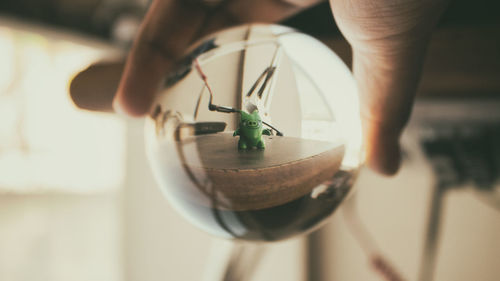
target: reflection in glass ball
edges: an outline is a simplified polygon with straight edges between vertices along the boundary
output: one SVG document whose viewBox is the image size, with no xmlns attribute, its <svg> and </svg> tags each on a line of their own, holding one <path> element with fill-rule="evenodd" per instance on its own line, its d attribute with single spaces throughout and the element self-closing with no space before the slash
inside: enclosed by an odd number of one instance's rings
<svg viewBox="0 0 500 281">
<path fill-rule="evenodd" d="M 221 237 L 265 241 L 280 240 L 312 229 L 330 215 L 349 193 L 362 158 L 361 151 L 361 132 L 358 97 L 354 81 L 349 70 L 333 52 L 316 39 L 289 28 L 273 25 L 246 25 L 216 33 L 195 44 L 173 74 L 166 78 L 164 90 L 159 93 L 146 123 L 146 141 L 148 156 L 156 178 L 163 192 L 173 206 L 190 221 L 201 229 Z"/>
</svg>

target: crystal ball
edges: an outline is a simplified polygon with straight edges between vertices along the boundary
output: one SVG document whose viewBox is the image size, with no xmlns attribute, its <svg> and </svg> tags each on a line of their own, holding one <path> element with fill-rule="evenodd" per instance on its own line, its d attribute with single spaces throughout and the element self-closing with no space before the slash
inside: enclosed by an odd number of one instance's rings
<svg viewBox="0 0 500 281">
<path fill-rule="evenodd" d="M 205 37 L 189 49 L 174 71 L 166 77 L 163 88 L 158 93 L 145 125 L 146 151 L 155 177 L 163 193 L 175 210 L 197 227 L 219 237 L 257 241 L 277 241 L 315 229 L 330 216 L 350 193 L 359 167 L 362 162 L 361 127 L 357 89 L 350 71 L 336 54 L 321 42 L 296 30 L 277 25 L 253 24 L 227 29 Z"/>
</svg>

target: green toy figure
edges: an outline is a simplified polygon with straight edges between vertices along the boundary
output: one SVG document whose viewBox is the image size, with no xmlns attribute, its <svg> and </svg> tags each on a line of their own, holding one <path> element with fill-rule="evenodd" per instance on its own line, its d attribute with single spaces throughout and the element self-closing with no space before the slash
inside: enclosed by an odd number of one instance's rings
<svg viewBox="0 0 500 281">
<path fill-rule="evenodd" d="M 262 139 L 262 135 L 271 135 L 271 131 L 268 129 L 262 129 L 262 121 L 259 115 L 258 110 L 254 110 L 251 115 L 243 111 L 239 111 L 241 117 L 239 127 L 233 134 L 233 136 L 240 136 L 238 143 L 238 149 L 250 149 L 254 147 L 261 149 L 265 149 L 265 144 Z"/>
</svg>

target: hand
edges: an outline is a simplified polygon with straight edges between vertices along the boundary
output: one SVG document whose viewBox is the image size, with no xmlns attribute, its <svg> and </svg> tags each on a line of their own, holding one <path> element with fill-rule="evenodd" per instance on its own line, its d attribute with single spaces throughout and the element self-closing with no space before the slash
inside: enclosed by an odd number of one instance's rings
<svg viewBox="0 0 500 281">
<path fill-rule="evenodd" d="M 396 172 L 400 163 L 399 137 L 409 117 L 413 99 L 418 82 L 427 42 L 434 26 L 447 4 L 447 0 L 406 0 L 400 1 L 378 0 L 330 0 L 333 13 L 340 29 L 353 48 L 353 66 L 361 96 L 362 114 L 368 165 L 380 173 L 391 174 Z M 256 21 L 265 22 L 276 22 L 320 1 L 318 0 L 223 0 L 217 7 L 212 9 L 201 0 L 155 0 L 148 11 L 137 38 L 127 60 L 125 68 L 113 102 L 115 110 L 134 116 L 140 116 L 148 112 L 161 79 L 190 43 L 203 35 L 224 28 L 239 24 Z"/>
<path fill-rule="evenodd" d="M 387 0 L 330 0 L 332 10 L 336 21 L 341 31 L 351 45 L 353 52 L 353 71 L 358 84 L 360 95 L 365 147 L 367 155 L 367 164 L 377 172 L 390 175 L 398 170 L 400 162 L 400 157 L 399 137 L 409 118 L 414 97 L 424 59 L 425 50 L 431 33 L 434 27 L 447 4 L 448 0 L 405 0 L 401 1 Z"/>
</svg>

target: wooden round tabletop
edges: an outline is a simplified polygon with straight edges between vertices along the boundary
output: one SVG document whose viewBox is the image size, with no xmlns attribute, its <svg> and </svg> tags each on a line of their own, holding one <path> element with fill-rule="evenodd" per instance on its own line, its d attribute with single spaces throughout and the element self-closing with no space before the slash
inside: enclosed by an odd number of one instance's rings
<svg viewBox="0 0 500 281">
<path fill-rule="evenodd" d="M 269 136 L 263 136 L 266 146 L 263 150 L 255 149 L 239 150 L 237 144 L 239 138 L 227 133 L 194 136 L 188 140 L 179 141 L 179 152 L 185 167 L 198 187 L 206 193 L 214 196 L 220 208 L 236 210 L 256 210 L 280 205 L 310 193 L 312 189 L 331 178 L 339 169 L 344 153 L 344 146 L 330 142 L 311 140 L 291 137 Z M 190 151 L 195 147 L 197 151 Z"/>
</svg>

